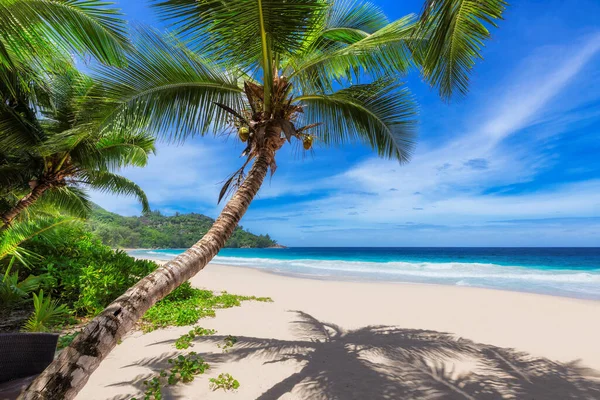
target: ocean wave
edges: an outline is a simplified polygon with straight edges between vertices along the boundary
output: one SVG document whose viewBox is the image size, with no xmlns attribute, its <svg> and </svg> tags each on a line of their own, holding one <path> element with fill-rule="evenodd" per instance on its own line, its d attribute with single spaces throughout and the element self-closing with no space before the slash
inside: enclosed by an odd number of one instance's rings
<svg viewBox="0 0 600 400">
<path fill-rule="evenodd" d="M 284 260 L 280 259 L 216 256 L 214 262 L 232 265 L 253 267 L 267 269 L 276 267 L 280 270 L 294 272 L 298 270 L 323 270 L 340 273 L 373 274 L 402 277 L 403 276 L 445 279 L 492 279 L 549 282 L 596 283 L 600 285 L 600 273 L 564 271 L 557 270 L 547 271 L 517 266 L 505 266 L 483 263 L 464 263 L 392 262 L 381 263 L 373 262 L 331 260 L 296 259 Z"/>
<path fill-rule="evenodd" d="M 600 299 L 600 269 L 580 271 L 572 269 L 548 269 L 520 266 L 509 266 L 490 263 L 464 262 L 419 262 L 397 261 L 384 262 L 337 260 L 333 259 L 308 259 L 300 258 L 294 259 L 228 256 L 218 255 L 213 259 L 213 263 L 261 269 L 280 274 L 327 279 L 375 280 L 397 282 L 431 283 L 512 290 L 583 298 Z M 158 250 L 152 251 L 136 252 L 136 256 L 146 255 L 151 258 L 166 260 L 172 259 L 182 251 L 175 250 Z"/>
</svg>

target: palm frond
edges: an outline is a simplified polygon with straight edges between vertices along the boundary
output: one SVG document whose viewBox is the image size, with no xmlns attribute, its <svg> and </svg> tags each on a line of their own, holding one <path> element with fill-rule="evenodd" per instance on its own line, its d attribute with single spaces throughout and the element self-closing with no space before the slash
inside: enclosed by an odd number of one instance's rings
<svg viewBox="0 0 600 400">
<path fill-rule="evenodd" d="M 150 206 L 146 195 L 142 189 L 136 184 L 130 180 L 122 176 L 113 173 L 102 171 L 87 171 L 79 173 L 80 182 L 88 185 L 92 188 L 104 192 L 118 195 L 135 196 L 140 201 L 144 213 L 150 212 Z"/>
<path fill-rule="evenodd" d="M 50 206 L 55 210 L 59 210 L 64 213 L 79 218 L 85 218 L 90 215 L 92 208 L 92 204 L 86 191 L 81 188 L 74 186 L 65 186 L 61 187 L 55 187 L 45 192 L 37 203 L 30 207 L 30 212 L 34 215 L 39 215 L 39 210 Z"/>
<path fill-rule="evenodd" d="M 60 71 L 54 72 L 47 77 L 51 88 L 49 92 L 49 98 L 50 106 L 41 110 L 44 117 L 44 127 L 47 131 L 56 132 L 62 132 L 78 125 L 92 122 L 86 116 L 93 110 L 101 106 L 101 104 L 94 104 L 87 96 L 91 90 L 95 87 L 95 82 L 88 76 L 76 70 L 74 66 L 64 68 Z"/>
<path fill-rule="evenodd" d="M 39 143 L 43 137 L 43 132 L 39 127 L 35 120 L 29 120 L 26 116 L 10 107 L 5 104 L 0 104 L 0 144 L 4 149 L 18 147 L 33 146 Z"/>
<path fill-rule="evenodd" d="M 5 191 L 9 191 L 19 187 L 25 187 L 29 181 L 39 173 L 40 169 L 40 165 L 33 158 L 23 155 L 23 157 L 9 161 L 4 164 L 0 161 L 0 194 L 4 194 Z"/>
<path fill-rule="evenodd" d="M 415 57 L 421 65 L 425 79 L 433 86 L 437 88 L 442 98 L 448 99 L 457 91 L 462 94 L 467 94 L 468 88 L 470 71 L 474 66 L 476 59 L 482 59 L 482 52 L 485 40 L 489 39 L 490 35 L 489 27 L 497 27 L 497 21 L 501 19 L 507 4 L 504 0 L 427 0 L 421 16 L 419 26 L 416 31 L 419 35 L 428 39 L 415 48 Z"/>
<path fill-rule="evenodd" d="M 414 145 L 417 109 L 416 104 L 410 92 L 399 83 L 392 79 L 386 78 L 368 84 L 354 85 L 331 94 L 302 95 L 295 100 L 303 103 L 305 116 L 301 122 L 305 125 L 322 122 L 307 133 L 326 144 L 339 144 L 349 141 L 359 140 L 373 148 L 380 156 L 397 159 L 401 162 L 408 162 Z"/>
<path fill-rule="evenodd" d="M 242 65 L 247 67 L 262 62 L 265 51 L 270 51 L 273 56 L 293 54 L 303 47 L 305 41 L 324 18 L 328 5 L 327 0 L 289 0 L 284 2 L 279 0 L 233 0 L 226 2 L 218 0 L 153 0 L 153 5 L 158 11 L 160 18 L 172 24 L 182 39 L 189 43 L 193 50 L 230 65 Z M 268 49 L 264 48 L 263 39 L 266 39 Z"/>
<path fill-rule="evenodd" d="M 110 171 L 128 166 L 144 167 L 147 163 L 149 154 L 155 152 L 155 138 L 144 132 L 121 132 L 108 131 L 100 134 L 97 127 L 92 124 L 84 124 L 71 129 L 51 135 L 41 150 L 46 155 L 58 154 L 62 153 L 67 154 L 71 162 L 78 170 L 85 169 Z"/>
<path fill-rule="evenodd" d="M 409 47 L 413 41 L 418 40 L 414 34 L 415 20 L 414 16 L 410 15 L 391 23 L 359 40 L 347 45 L 340 44 L 322 49 L 317 47 L 300 56 L 289 58 L 285 70 L 291 70 L 290 80 L 298 84 L 305 91 L 331 91 L 335 82 L 343 78 L 347 81 L 358 80 L 365 75 L 377 79 L 385 76 L 403 74 L 413 65 L 411 59 Z"/>
<path fill-rule="evenodd" d="M 35 237 L 51 241 L 55 233 L 53 230 L 57 227 L 66 224 L 74 222 L 75 218 L 65 217 L 46 217 L 40 216 L 35 218 L 15 222 L 9 227 L 2 231 L 0 238 L 0 260 L 9 255 L 14 255 L 18 253 L 21 245 L 25 242 Z"/>
<path fill-rule="evenodd" d="M 227 114 L 214 103 L 222 103 L 236 109 L 240 108 L 241 100 L 241 90 L 235 78 L 220 70 L 187 49 L 173 38 L 162 37 L 158 32 L 148 28 L 138 28 L 134 38 L 135 50 L 128 54 L 128 67 L 121 69 L 102 67 L 97 68 L 97 77 L 103 87 L 95 96 L 105 99 L 106 114 L 101 117 L 110 130 L 117 132 L 140 129 L 150 133 L 175 140 L 181 140 L 189 135 L 206 133 L 210 130 L 217 131 L 225 126 Z"/>
<path fill-rule="evenodd" d="M 103 166 L 108 169 L 117 169 L 126 166 L 132 166 L 143 167 L 147 164 L 149 154 L 155 154 L 155 138 L 144 132 L 130 132 L 117 134 L 110 132 L 101 136 L 96 145 Z"/>
<path fill-rule="evenodd" d="M 389 20 L 378 6 L 372 3 L 359 0 L 339 0 L 332 3 L 328 10 L 326 18 L 323 27 L 319 30 L 307 41 L 306 48 L 315 47 L 323 49 L 330 46 L 331 43 L 340 42 L 347 44 L 352 44 L 364 38 L 389 24 Z"/>
<path fill-rule="evenodd" d="M 91 54 L 101 62 L 114 65 L 123 65 L 124 60 L 123 53 L 128 44 L 125 19 L 120 18 L 120 13 L 118 9 L 111 7 L 111 2 L 96 0 L 3 0 L 0 6 L 0 14 L 4 16 L 0 21 L 3 42 L 6 47 L 12 47 L 13 54 L 44 52 L 53 52 L 57 48 L 76 52 L 81 55 Z"/>
<path fill-rule="evenodd" d="M 390 22 L 380 7 L 370 2 L 366 2 L 361 0 L 336 0 L 333 4 L 329 11 L 327 19 L 326 29 L 345 28 L 349 28 L 363 31 L 370 34 L 384 27 Z"/>
<path fill-rule="evenodd" d="M 12 70 L 0 66 L 0 146 L 3 150 L 17 147 L 32 146 L 40 142 L 44 136 L 39 121 L 38 111 L 40 106 L 47 105 L 47 102 L 43 101 L 41 92 L 47 92 L 49 89 L 47 85 L 39 83 L 39 71 L 34 72 L 30 69 Z"/>
</svg>

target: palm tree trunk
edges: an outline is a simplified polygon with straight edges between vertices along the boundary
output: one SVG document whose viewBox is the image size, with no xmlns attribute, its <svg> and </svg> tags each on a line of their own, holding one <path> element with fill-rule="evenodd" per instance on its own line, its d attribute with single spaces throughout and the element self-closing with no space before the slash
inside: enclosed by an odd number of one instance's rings
<svg viewBox="0 0 600 400">
<path fill-rule="evenodd" d="M 10 226 L 13 220 L 22 212 L 37 201 L 41 196 L 44 192 L 52 187 L 52 183 L 40 183 L 33 188 L 32 191 L 19 200 L 15 206 L 11 209 L 0 215 L 0 219 L 4 225 L 0 229 L 4 229 Z"/>
<path fill-rule="evenodd" d="M 246 179 L 227 204 L 211 228 L 202 239 L 184 253 L 141 280 L 113 302 L 100 314 L 89 323 L 68 348 L 64 349 L 58 357 L 28 388 L 21 398 L 29 400 L 36 399 L 72 399 L 86 383 L 90 375 L 115 346 L 121 337 L 131 329 L 150 307 L 200 271 L 218 252 L 226 243 L 263 183 L 269 166 L 274 156 L 274 151 L 267 146 L 258 155 Z"/>
</svg>

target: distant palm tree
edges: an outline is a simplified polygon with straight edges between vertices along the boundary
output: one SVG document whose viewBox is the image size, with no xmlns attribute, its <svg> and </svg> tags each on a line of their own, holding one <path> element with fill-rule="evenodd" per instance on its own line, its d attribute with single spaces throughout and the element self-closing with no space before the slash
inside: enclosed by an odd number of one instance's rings
<svg viewBox="0 0 600 400">
<path fill-rule="evenodd" d="M 274 173 L 276 152 L 287 142 L 295 142 L 309 151 L 314 142 L 327 145 L 359 141 L 371 147 L 381 156 L 404 162 L 408 160 L 413 146 L 416 105 L 409 91 L 398 79 L 414 68 L 447 100 L 454 92 L 467 93 L 469 73 L 490 34 L 488 28 L 501 18 L 506 5 L 503 0 L 427 0 L 420 18 L 409 16 L 390 22 L 379 8 L 369 3 L 351 0 L 153 0 L 153 5 L 163 19 L 173 24 L 175 35 L 164 38 L 149 29 L 141 29 L 137 35 L 137 48 L 129 54 L 125 69 L 100 68 L 106 95 L 115 108 L 101 118 L 110 126 L 116 124 L 125 129 L 140 127 L 177 140 L 230 128 L 236 129 L 239 139 L 246 142 L 245 163 L 226 183 L 221 193 L 221 198 L 232 188 L 235 192 L 207 234 L 190 249 L 142 280 L 105 309 L 30 387 L 24 399 L 72 398 L 119 340 L 152 305 L 201 270 L 225 244 L 258 191 L 269 169 Z M 243 169 L 252 161 L 247 177 Z"/>
<path fill-rule="evenodd" d="M 150 211 L 146 196 L 140 187 L 123 177 L 110 171 L 125 166 L 146 166 L 149 153 L 154 152 L 154 139 L 145 132 L 115 133 L 100 129 L 96 120 L 89 117 L 89 110 L 99 108 L 98 102 L 87 95 L 96 85 L 93 80 L 73 70 L 67 70 L 56 76 L 47 76 L 51 90 L 43 94 L 48 97 L 45 102 L 37 101 L 35 110 L 24 94 L 20 98 L 25 104 L 22 112 L 0 107 L 0 186 L 0 220 L 4 228 L 9 226 L 17 216 L 38 202 L 49 203 L 71 214 L 83 217 L 89 213 L 91 206 L 84 189 L 89 188 L 121 194 L 138 196 L 145 212 Z"/>
<path fill-rule="evenodd" d="M 125 65 L 124 51 L 129 47 L 125 21 L 119 18 L 119 12 L 106 1 L 76 0 L 0 0 L 0 222 L 0 229 L 5 228 L 21 212 L 41 197 L 68 208 L 81 216 L 89 206 L 81 191 L 71 184 L 77 181 L 97 184 L 100 189 L 108 189 L 112 185 L 132 194 L 140 190 L 117 176 L 111 179 L 101 162 L 83 159 L 97 157 L 110 152 L 110 139 L 125 146 L 132 138 L 105 137 L 90 156 L 82 154 L 96 140 L 89 135 L 84 141 L 81 121 L 68 121 L 77 110 L 67 110 L 63 107 L 75 107 L 75 99 L 62 98 L 63 103 L 52 104 L 61 97 L 48 82 L 56 83 L 58 75 L 73 76 L 72 53 L 85 57 L 89 55 L 107 65 Z M 114 160 L 105 159 L 104 163 L 114 164 Z M 83 174 L 86 167 L 92 174 Z M 75 141 L 76 129 L 79 136 Z"/>
</svg>

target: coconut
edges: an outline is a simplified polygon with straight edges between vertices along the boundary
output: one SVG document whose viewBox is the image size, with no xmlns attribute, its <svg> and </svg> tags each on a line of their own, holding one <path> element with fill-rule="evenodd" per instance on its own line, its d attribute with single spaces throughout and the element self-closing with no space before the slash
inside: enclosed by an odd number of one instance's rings
<svg viewBox="0 0 600 400">
<path fill-rule="evenodd" d="M 303 140 L 303 146 L 305 150 L 310 150 L 312 146 L 313 139 L 312 136 L 305 136 Z"/>
<path fill-rule="evenodd" d="M 241 127 L 240 129 L 239 127 L 238 134 L 239 136 L 241 141 L 245 142 L 248 140 L 249 134 L 249 129 L 246 127 Z"/>
</svg>

